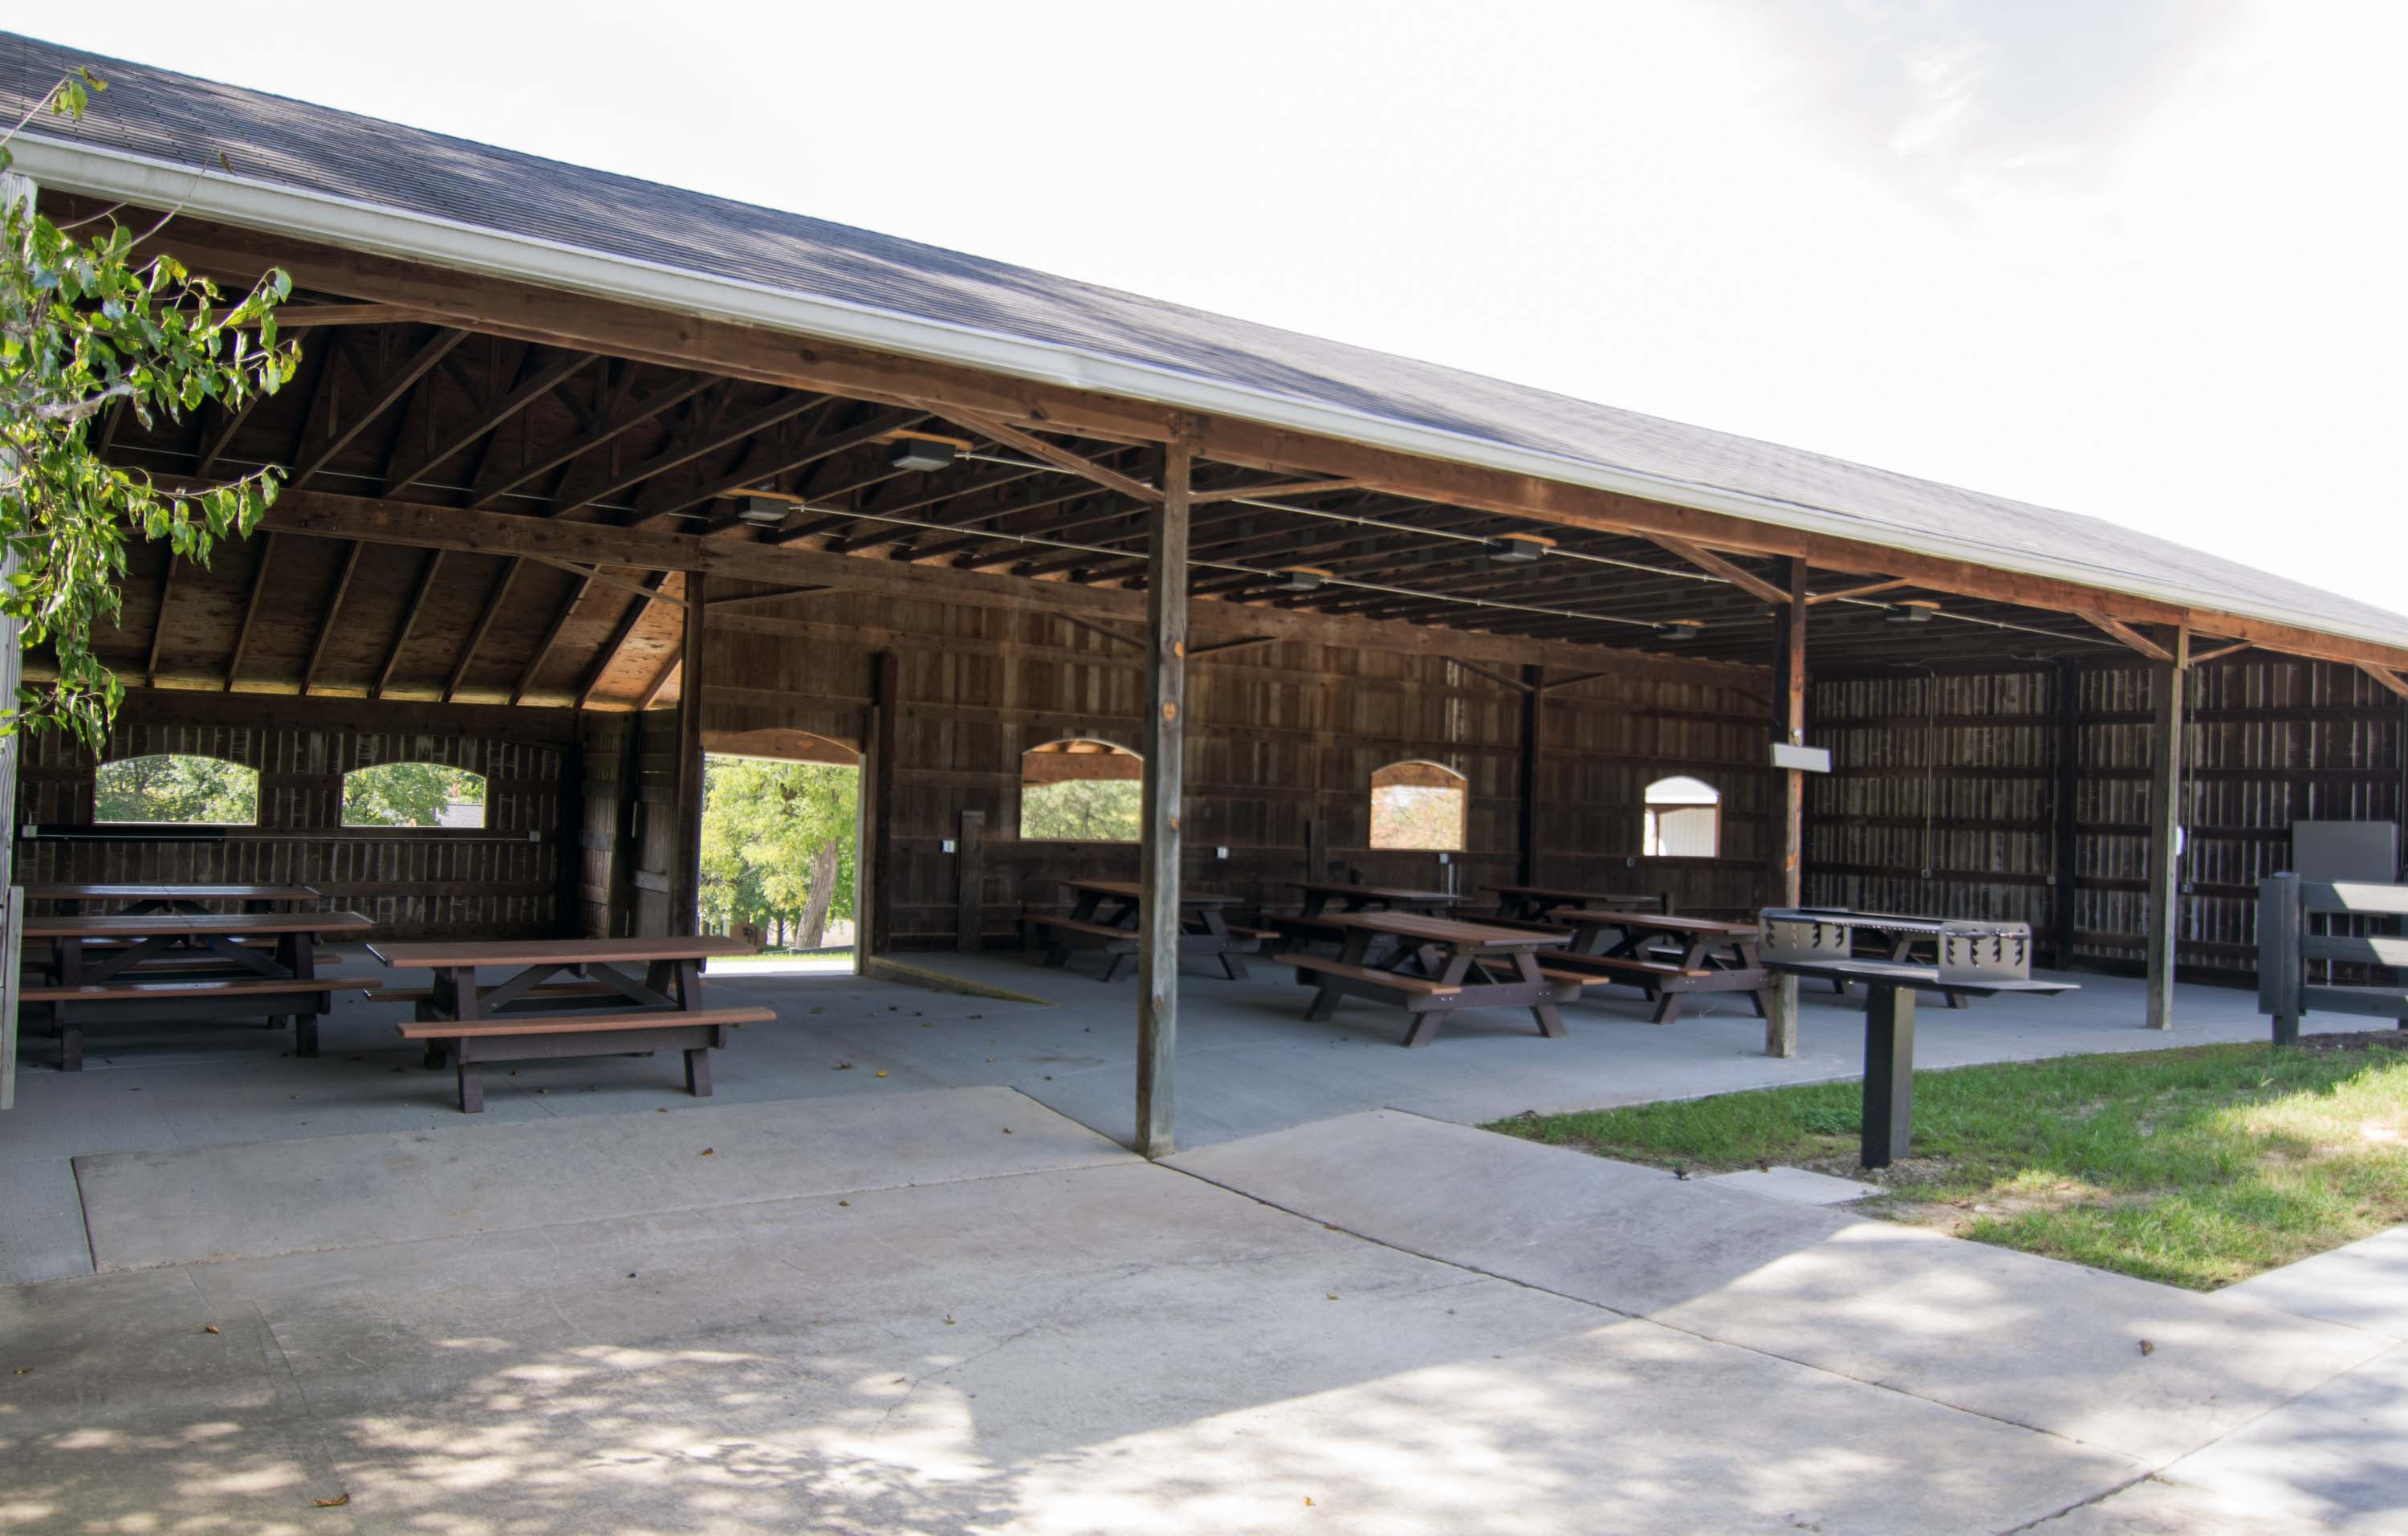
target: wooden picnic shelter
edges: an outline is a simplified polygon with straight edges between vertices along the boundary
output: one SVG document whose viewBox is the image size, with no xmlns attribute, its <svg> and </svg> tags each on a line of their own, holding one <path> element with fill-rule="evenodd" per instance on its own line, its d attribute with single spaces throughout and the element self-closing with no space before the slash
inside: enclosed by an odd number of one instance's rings
<svg viewBox="0 0 2408 1536">
<path fill-rule="evenodd" d="M 1667 896 L 1675 913 L 1821 905 L 2029 922 L 2054 964 L 2128 968 L 2149 977 L 2151 1024 L 2170 1026 L 2175 971 L 2236 972 L 2254 961 L 2254 890 L 2299 818 L 2400 819 L 2408 807 L 2408 620 L 2113 524 L 1578 401 L 831 224 L 10 37 L 3 109 L 86 62 L 110 79 L 105 111 L 25 127 L 11 191 L 56 217 L 128 222 L 236 289 L 282 267 L 302 371 L 273 397 L 150 423 L 111 413 L 94 437 L 114 460 L 182 486 L 275 463 L 289 478 L 258 532 L 199 565 L 136 544 L 117 622 L 97 639 L 128 688 L 108 758 L 198 753 L 257 770 L 256 825 L 129 832 L 94 816 L 95 759 L 54 736 L 20 744 L 13 859 L 25 885 L 307 885 L 393 942 L 692 936 L 706 753 L 727 751 L 860 765 L 862 964 L 922 950 L 1018 947 L 1084 883 L 1135 875 L 1139 1149 L 1169 1152 L 1188 890 L 1293 912 L 1297 883 Z M 390 829 L 343 823 L 345 775 L 396 761 L 443 762 L 486 779 L 481 825 Z M 1026 794 L 1068 774 L 1140 781 L 1140 824 L 1119 844 L 1019 836 Z M 1374 777 L 1402 794 L 1462 797 L 1443 847 L 1374 836 Z M 1712 786 L 1680 835 L 1651 845 L 1650 786 L 1677 778 Z M 1796 976 L 1771 979 L 1766 1049 L 1797 1051 Z M 1323 916 L 1369 927 L 1444 919 L 1361 911 Z M 1486 944 L 1455 933 L 1433 984 Z"/>
</svg>

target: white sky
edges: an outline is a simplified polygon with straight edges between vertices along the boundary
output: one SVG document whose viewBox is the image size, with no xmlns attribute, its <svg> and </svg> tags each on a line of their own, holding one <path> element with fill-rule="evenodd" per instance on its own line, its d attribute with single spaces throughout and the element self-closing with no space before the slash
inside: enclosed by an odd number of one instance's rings
<svg viewBox="0 0 2408 1536">
<path fill-rule="evenodd" d="M 2375 0 L 1687 0 L 1681 4 L 1329 3 L 829 6 L 803 4 L 217 4 L 121 3 L 12 22 L 41 36 L 477 139 L 807 213 L 1919 475 L 2111 518 L 2396 610 L 2408 611 L 2408 517 L 2397 466 L 2408 413 L 2401 195 L 2408 6 Z"/>
</svg>

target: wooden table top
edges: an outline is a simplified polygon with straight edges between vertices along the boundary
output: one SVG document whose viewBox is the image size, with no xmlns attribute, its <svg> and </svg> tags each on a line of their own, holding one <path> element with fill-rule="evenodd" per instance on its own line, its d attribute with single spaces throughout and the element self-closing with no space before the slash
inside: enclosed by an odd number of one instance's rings
<svg viewBox="0 0 2408 1536">
<path fill-rule="evenodd" d="M 1624 903 L 1656 904 L 1659 898 L 1655 894 L 1597 892 L 1544 887 L 1512 885 L 1484 887 L 1499 895 L 1610 905 Z"/>
<path fill-rule="evenodd" d="M 685 960 L 757 954 L 760 947 L 731 936 L 705 935 L 686 937 L 466 941 L 408 941 L 369 945 L 369 953 L 388 967 L 440 969 L 483 966 L 525 966 Z"/>
<path fill-rule="evenodd" d="M 62 900 L 228 900 L 306 901 L 321 899 L 323 894 L 311 886 L 294 884 L 58 883 L 37 883 L 23 887 L 27 899 Z"/>
<path fill-rule="evenodd" d="M 1757 923 L 1650 912 L 1636 912 L 1624 910 L 1556 909 L 1549 914 L 1551 922 L 1569 925 L 1611 926 L 1672 933 L 1751 938 L 1761 931 Z"/>
<path fill-rule="evenodd" d="M 1138 900 L 1142 899 L 1142 886 L 1139 882 L 1075 879 L 1061 882 L 1066 888 Z M 1230 895 L 1183 892 L 1179 898 L 1182 905 L 1235 905 L 1240 898 Z"/>
<path fill-rule="evenodd" d="M 1369 930 L 1429 942 L 1484 948 L 1549 947 L 1563 944 L 1566 936 L 1408 913 L 1387 912 L 1357 912 L 1325 916 L 1322 921 L 1340 926 Z"/>
<path fill-rule="evenodd" d="M 1458 894 L 1447 892 L 1372 886 L 1334 882 L 1289 881 L 1288 885 L 1313 894 L 1376 899 L 1397 904 L 1450 904 L 1463 899 Z"/>
<path fill-rule="evenodd" d="M 330 912 L 195 914 L 185 913 L 118 914 L 72 914 L 29 917 L 23 921 L 22 933 L 29 938 L 144 938 L 190 934 L 226 936 L 298 933 L 353 934 L 375 928 L 374 921 L 357 912 Z"/>
</svg>

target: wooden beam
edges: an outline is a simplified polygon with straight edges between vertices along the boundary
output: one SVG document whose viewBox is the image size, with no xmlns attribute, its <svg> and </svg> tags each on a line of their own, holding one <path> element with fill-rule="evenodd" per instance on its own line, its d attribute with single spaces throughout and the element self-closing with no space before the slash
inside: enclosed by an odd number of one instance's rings
<svg viewBox="0 0 2408 1536">
<path fill-rule="evenodd" d="M 664 498 L 659 505 L 642 509 L 635 521 L 666 517 L 685 512 L 724 496 L 749 494 L 748 488 L 816 464 L 860 445 L 890 436 L 895 424 L 924 420 L 926 412 L 905 409 L 869 412 L 842 429 L 820 433 L 776 452 L 757 464 L 750 462 Z M 765 490 L 761 494 L 808 506 L 804 496 Z"/>
<path fill-rule="evenodd" d="M 1783 561 L 1787 584 L 1775 615 L 1772 741 L 1799 747 L 1805 744 L 1808 702 L 1807 604 L 1808 562 L 1792 556 Z M 1773 902 L 1794 908 L 1803 903 L 1805 774 L 1792 768 L 1779 772 L 1780 799 L 1772 830 Z M 1767 998 L 1766 1055 L 1781 1058 L 1794 1057 L 1798 1051 L 1798 979 L 1792 975 L 1774 977 Z"/>
<path fill-rule="evenodd" d="M 176 590 L 178 567 L 181 560 L 171 546 L 168 551 L 161 582 L 152 639 L 147 656 L 144 680 L 147 686 L 157 687 L 160 661 L 165 636 L 169 606 Z"/>
<path fill-rule="evenodd" d="M 595 573 L 588 572 L 582 575 L 562 605 L 513 686 L 509 701 L 513 706 L 521 704 L 524 699 L 541 668 L 556 647 L 561 635 L 573 617 L 578 608 L 598 579 Z"/>
<path fill-rule="evenodd" d="M 1147 650 L 1147 642 L 1144 638 L 1069 614 L 1056 614 L 1055 618 L 1060 622 L 1074 628 L 1093 634 L 1139 650 Z"/>
<path fill-rule="evenodd" d="M 667 685 L 680 676 L 681 657 L 673 653 L 638 700 L 636 711 L 640 713 L 651 710 L 665 691 Z"/>
<path fill-rule="evenodd" d="M 1140 866 L 1136 1151 L 1157 1160 L 1176 1151 L 1174 1076 L 1182 941 L 1181 860 L 1185 722 L 1185 663 L 1188 624 L 1189 483 L 1194 454 L 1186 442 L 1173 441 L 1166 455 L 1161 496 L 1151 532 L 1148 591 L 1149 705 L 1144 722 Z"/>
<path fill-rule="evenodd" d="M 1368 482 L 1350 479 L 1326 479 L 1197 493 L 1191 497 L 1191 506 L 1199 506 L 1253 498 L 1268 498 L 1326 494 L 1361 489 Z"/>
<path fill-rule="evenodd" d="M 300 691 L 304 696 L 310 692 L 327 650 L 336 633 L 340 610 L 366 545 L 354 541 L 349 547 L 337 582 L 304 670 Z"/>
<path fill-rule="evenodd" d="M 2408 699 L 2408 680 L 2388 669 L 2371 665 L 2362 665 L 2360 668 L 2364 673 L 2386 690 L 2404 699 Z"/>
<path fill-rule="evenodd" d="M 2258 648 L 2246 641 L 2235 641 L 2203 652 L 2194 651 L 2190 664 L 2195 668 L 2228 659 Z"/>
<path fill-rule="evenodd" d="M 463 273 L 186 218 L 178 221 L 178 255 L 199 267 L 236 274 L 281 265 L 303 288 L 408 306 L 451 323 L 533 341 L 607 352 L 623 358 L 895 404 L 974 414 L 1112 442 L 1161 441 L 1182 430 L 1196 433 L 1198 456 L 1224 465 L 1291 475 L 1353 479 L 1385 495 L 1616 534 L 1656 532 L 1751 554 L 1802 556 L 1822 569 L 1903 580 L 1934 592 L 2063 611 L 2083 607 L 2130 623 L 2189 623 L 2270 649 L 2319 659 L 2408 668 L 2408 647 L 2331 635 L 2302 624 L 2243 617 L 1943 555 L 1929 555 L 1529 475 L 1398 452 L 1393 450 L 891 353 L 518 281 Z"/>
<path fill-rule="evenodd" d="M 377 395 L 343 426 L 333 431 L 327 442 L 290 476 L 291 484 L 302 486 L 323 468 L 367 426 L 409 393 L 422 376 L 472 334 L 466 330 L 441 330 L 424 343 L 394 374 L 383 380 Z"/>
<path fill-rule="evenodd" d="M 652 606 L 652 601 L 668 579 L 668 573 L 662 572 L 647 577 L 645 596 L 628 607 L 579 686 L 575 705 L 580 711 L 589 708 L 604 678 Z M 722 604 L 724 600 L 713 599 L 712 604 Z"/>
<path fill-rule="evenodd" d="M 746 581 L 778 581 L 844 587 L 872 596 L 949 601 L 965 606 L 1038 612 L 1072 612 L 1104 622 L 1142 616 L 1145 594 L 861 557 L 839 556 L 808 549 L 347 496 L 289 489 L 265 511 L 262 526 L 293 533 L 507 555 L 546 554 L 584 564 L 637 569 L 693 569 Z M 1678 659 L 1590 644 L 1324 615 L 1229 602 L 1198 600 L 1193 604 L 1193 626 L 1206 634 L 1304 641 L 1339 647 L 1517 665 L 1532 662 L 1648 680 L 1762 690 L 1763 668 L 1704 660 Z M 184 482 L 163 475 L 161 484 Z"/>
<path fill-rule="evenodd" d="M 508 596 L 525 562 L 512 557 L 506 566 L 450 675 L 441 698 L 447 704 L 454 700 L 483 641 L 495 620 L 507 605 Z"/>
<path fill-rule="evenodd" d="M 1540 833 L 1538 809 L 1544 745 L 1545 668 L 1526 665 L 1523 672 L 1516 773 L 1515 862 L 1516 883 L 1526 886 L 1537 883 Z M 1317 872 L 1308 878 L 1319 879 Z"/>
<path fill-rule="evenodd" d="M 671 933 L 689 935 L 698 933 L 702 826 L 706 779 L 702 739 L 705 710 L 705 654 L 707 644 L 706 578 L 689 573 L 682 592 L 684 613 L 680 662 L 681 677 L 679 718 L 676 818 L 675 887 L 671 893 Z"/>
<path fill-rule="evenodd" d="M 2165 658 L 2155 667 L 2155 720 L 2152 734 L 2152 777 L 2149 808 L 2146 1027 L 2172 1029 L 2179 938 L 2181 794 L 2185 739 L 2185 709 L 2188 682 L 2188 630 L 2177 626 L 2160 649 Z"/>
<path fill-rule="evenodd" d="M 681 379 L 663 386 L 634 406 L 595 422 L 567 444 L 509 470 L 507 477 L 477 491 L 469 504 L 471 510 L 485 510 L 520 488 L 609 444 L 616 438 L 691 399 L 718 380 L 704 374 Z M 620 381 L 632 385 L 634 368 L 630 364 Z"/>
<path fill-rule="evenodd" d="M 955 922 L 955 949 L 957 953 L 977 953 L 982 947 L 983 923 L 982 901 L 985 830 L 985 811 L 966 809 L 959 813 L 955 862 L 956 904 Z"/>
<path fill-rule="evenodd" d="M 1526 681 L 1513 678 L 1488 669 L 1475 664 L 1458 659 L 1452 663 L 1458 668 L 1503 687 L 1526 693 L 1535 691 L 1533 684 Z"/>
<path fill-rule="evenodd" d="M 1253 636 L 1190 646 L 1188 656 L 1191 661 L 1201 660 L 1237 651 L 1275 643 L 1275 638 L 1268 636 Z"/>
<path fill-rule="evenodd" d="M 234 692 L 250 644 L 266 585 L 266 580 L 277 546 L 277 535 L 271 531 L 263 539 L 235 646 L 229 662 L 222 692 Z"/>
<path fill-rule="evenodd" d="M 1686 539 L 1656 532 L 1643 532 L 1642 537 L 1697 567 L 1770 603 L 1779 605 L 1790 602 L 1789 593 L 1718 554 Z"/>
<path fill-rule="evenodd" d="M 682 610 L 687 605 L 683 599 L 666 596 L 636 580 L 618 576 L 588 564 L 542 554 L 528 554 L 525 559 L 579 576 L 582 581 L 608 586 L 647 597 Z"/>
<path fill-rule="evenodd" d="M 594 489 L 561 497 L 550 513 L 557 518 L 605 502 L 666 472 L 710 454 L 824 405 L 824 399 L 792 392 L 732 422 L 721 422 L 694 432 L 636 466 L 610 475 Z M 647 514 L 638 512 L 626 514 L 631 518 Z"/>
<path fill-rule="evenodd" d="M 871 700 L 865 736 L 868 746 L 862 786 L 864 833 L 858 853 L 867 854 L 869 868 L 866 875 L 857 870 L 856 909 L 863 914 L 856 952 L 864 957 L 886 952 L 893 945 L 896 887 L 900 876 L 895 847 L 899 749 L 897 739 L 901 708 L 898 656 L 891 651 L 879 651 L 870 657 L 869 695 Z"/>
<path fill-rule="evenodd" d="M 803 596 L 829 593 L 839 589 L 824 584 L 788 587 L 776 591 L 710 598 L 708 606 L 713 613 L 731 610 L 742 607 L 756 606 L 781 601 Z"/>
<path fill-rule="evenodd" d="M 1592 670 L 1569 677 L 1546 681 L 1540 684 L 1542 691 L 1553 691 L 1567 688 L 1601 678 L 1618 675 L 1611 671 L 1601 670 Z"/>
<path fill-rule="evenodd" d="M 2057 659 L 2056 679 L 2055 790 L 2052 810 L 2054 868 L 2051 912 L 2054 938 L 2052 962 L 2060 970 L 2071 967 L 2078 942 L 2078 901 L 2081 706 L 2081 665 L 2078 657 L 2067 656 Z"/>
<path fill-rule="evenodd" d="M 480 412 L 477 420 L 439 439 L 408 469 L 393 475 L 383 485 L 383 495 L 389 497 L 399 494 L 448 459 L 505 424 L 568 380 L 600 360 L 593 353 L 570 353 L 559 357 L 529 376 L 499 402 Z"/>
<path fill-rule="evenodd" d="M 221 410 L 205 437 L 194 472 L 203 477 L 214 475 L 221 458 L 253 411 L 266 396 L 265 391 L 253 391 L 240 405 L 231 411 Z"/>
<path fill-rule="evenodd" d="M 371 696 L 381 699 L 386 696 L 391 681 L 449 552 L 435 550 L 425 560 L 403 613 L 402 622 L 371 692 Z"/>
<path fill-rule="evenodd" d="M 1868 598 L 1878 594 L 1913 586 L 1914 582 L 1904 579 L 1887 579 L 1866 584 L 1817 594 L 1810 594 L 1803 601 L 1809 606 L 1846 600 Z"/>
<path fill-rule="evenodd" d="M 2150 660 L 2163 664 L 2172 662 L 2173 654 L 2171 651 L 2122 621 L 2103 613 L 2092 611 L 2080 611 L 2079 616 L 2098 628 Z"/>
<path fill-rule="evenodd" d="M 1010 446 L 1057 468 L 1082 477 L 1117 493 L 1147 503 L 1161 503 L 1165 492 L 1096 464 L 1076 453 L 989 416 L 954 407 L 951 408 L 923 402 L 928 409 L 995 441 Z"/>
<path fill-rule="evenodd" d="M 346 728 L 369 733 L 470 735 L 554 747 L 576 739 L 577 723 L 571 711 L 536 707 L 510 708 L 496 704 L 443 704 L 432 701 L 367 698 L 321 695 L 303 699 L 294 696 L 248 693 L 231 697 L 220 692 L 179 688 L 156 689 L 127 688 L 119 720 L 125 725 L 259 727 L 263 697 L 283 698 L 281 723 L 309 727 Z"/>
</svg>

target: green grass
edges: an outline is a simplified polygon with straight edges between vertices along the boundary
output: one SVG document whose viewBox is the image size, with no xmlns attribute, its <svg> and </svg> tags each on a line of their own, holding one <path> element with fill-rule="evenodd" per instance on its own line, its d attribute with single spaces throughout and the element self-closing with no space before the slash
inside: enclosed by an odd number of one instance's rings
<svg viewBox="0 0 2408 1536">
<path fill-rule="evenodd" d="M 1856 1209 L 1984 1241 L 2186 1287 L 2210 1290 L 2408 1220 L 2408 1039 L 2382 1036 L 2313 1037 L 2308 1048 L 2231 1045 L 1986 1066 L 1915 1074 L 1913 1156 L 1874 1176 L 1856 1165 L 1860 1085 L 1851 1082 L 1498 1122 L 1489 1129 L 1602 1156 L 1700 1173 L 1772 1164 L 1803 1167 L 1881 1182 L 1885 1192 Z"/>
</svg>

